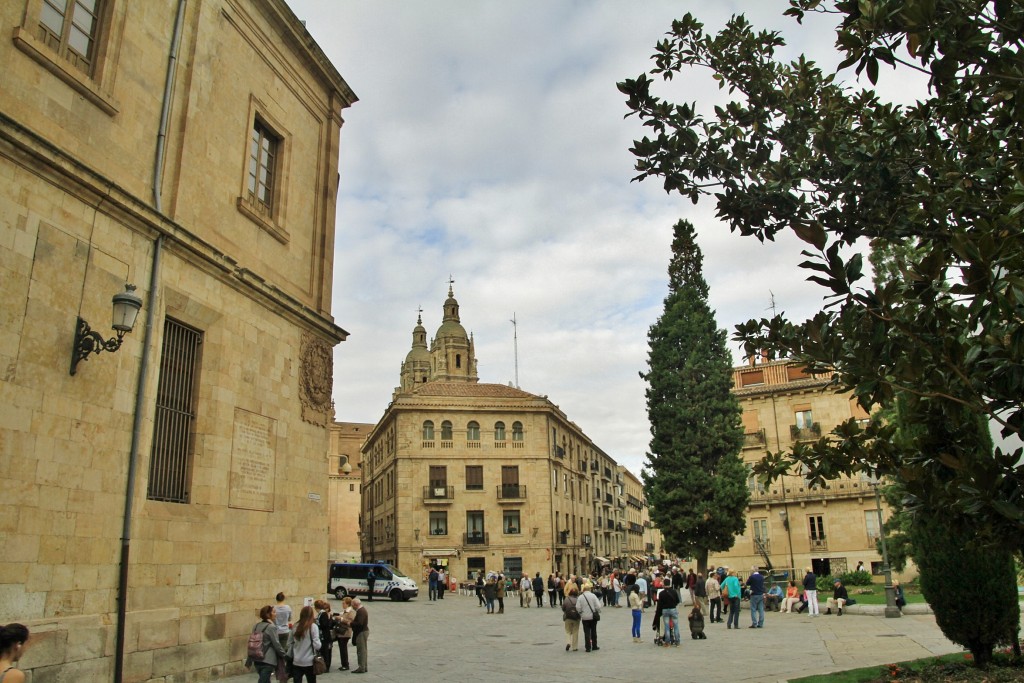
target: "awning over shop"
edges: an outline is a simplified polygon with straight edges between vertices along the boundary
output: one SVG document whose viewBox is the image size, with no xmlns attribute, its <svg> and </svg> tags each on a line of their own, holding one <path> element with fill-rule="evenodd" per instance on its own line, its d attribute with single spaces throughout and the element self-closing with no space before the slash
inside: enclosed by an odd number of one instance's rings
<svg viewBox="0 0 1024 683">
<path fill-rule="evenodd" d="M 646 560 L 647 559 L 642 556 L 630 556 L 630 559 L 634 562 L 645 562 Z"/>
<path fill-rule="evenodd" d="M 451 548 L 446 548 L 442 549 L 422 549 L 422 557 L 442 557 L 455 556 L 459 554 L 458 550 Z"/>
<path fill-rule="evenodd" d="M 610 560 L 604 557 L 596 556 L 595 555 L 594 560 L 602 564 L 602 565 L 606 565 L 610 564 Z"/>
</svg>

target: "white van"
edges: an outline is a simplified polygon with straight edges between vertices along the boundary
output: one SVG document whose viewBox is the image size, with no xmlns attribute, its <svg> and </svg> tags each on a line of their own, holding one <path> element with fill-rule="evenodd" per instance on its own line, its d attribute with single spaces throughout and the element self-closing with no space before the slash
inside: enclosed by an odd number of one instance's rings
<svg viewBox="0 0 1024 683">
<path fill-rule="evenodd" d="M 327 592 L 333 594 L 338 600 L 348 595 L 364 597 L 369 595 L 367 579 L 368 571 L 372 569 L 376 578 L 373 593 L 374 597 L 387 597 L 394 601 L 411 599 L 418 596 L 418 586 L 414 581 L 397 570 L 394 566 L 384 563 L 332 563 L 329 568 Z"/>
</svg>

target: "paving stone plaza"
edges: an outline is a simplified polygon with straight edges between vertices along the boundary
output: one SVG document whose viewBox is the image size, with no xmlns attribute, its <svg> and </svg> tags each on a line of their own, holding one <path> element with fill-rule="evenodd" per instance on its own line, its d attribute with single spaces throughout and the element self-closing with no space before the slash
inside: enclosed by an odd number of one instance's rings
<svg viewBox="0 0 1024 683">
<path fill-rule="evenodd" d="M 446 594 L 445 600 L 432 602 L 423 597 L 407 602 L 374 601 L 366 604 L 370 613 L 369 674 L 353 680 L 418 681 L 545 681 L 575 683 L 582 681 L 736 681 L 773 683 L 803 676 L 961 651 L 941 634 L 931 614 L 913 614 L 889 620 L 870 607 L 878 615 L 861 613 L 816 617 L 768 612 L 764 628 L 751 630 L 749 610 L 743 609 L 739 630 L 726 630 L 725 624 L 707 624 L 707 640 L 692 641 L 684 624 L 680 648 L 660 648 L 653 646 L 653 608 L 643 616 L 643 643 L 635 644 L 630 637 L 630 609 L 605 607 L 598 629 L 598 652 L 566 652 L 561 610 L 545 607 L 520 608 L 516 597 L 506 599 L 504 614 L 487 615 L 474 596 Z M 336 646 L 332 671 L 317 680 L 344 680 L 352 674 L 340 671 Z M 228 678 L 231 683 L 256 680 L 256 673 Z"/>
</svg>

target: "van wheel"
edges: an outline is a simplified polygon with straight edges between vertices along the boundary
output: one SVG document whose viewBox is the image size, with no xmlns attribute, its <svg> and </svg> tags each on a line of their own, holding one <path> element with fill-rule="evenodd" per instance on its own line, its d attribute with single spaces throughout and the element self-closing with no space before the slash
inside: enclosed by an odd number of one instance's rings
<svg viewBox="0 0 1024 683">
<path fill-rule="evenodd" d="M 347 592 L 343 586 L 339 586 L 335 588 L 334 595 L 336 599 L 341 600 L 347 596 Z"/>
<path fill-rule="evenodd" d="M 401 590 L 394 588 L 389 595 L 389 598 L 393 601 L 399 601 L 403 599 L 403 594 Z"/>
</svg>

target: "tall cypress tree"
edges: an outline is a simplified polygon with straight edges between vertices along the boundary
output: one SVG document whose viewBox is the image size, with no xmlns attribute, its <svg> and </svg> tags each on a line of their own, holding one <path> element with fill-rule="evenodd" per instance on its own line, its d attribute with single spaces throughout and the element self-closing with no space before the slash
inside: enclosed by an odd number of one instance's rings
<svg viewBox="0 0 1024 683">
<path fill-rule="evenodd" d="M 702 274 L 702 256 L 692 224 L 684 220 L 675 224 L 669 273 L 669 290 L 662 315 L 649 331 L 648 372 L 640 375 L 648 384 L 646 399 L 652 435 L 644 484 L 652 519 L 663 534 L 665 548 L 679 555 L 695 557 L 702 572 L 706 568 L 708 551 L 723 552 L 732 546 L 735 535 L 745 529 L 745 509 L 749 500 L 746 469 L 739 455 L 743 442 L 739 403 L 730 390 L 732 361 L 726 345 L 726 331 L 719 329 L 708 303 L 708 286 Z"/>
</svg>

